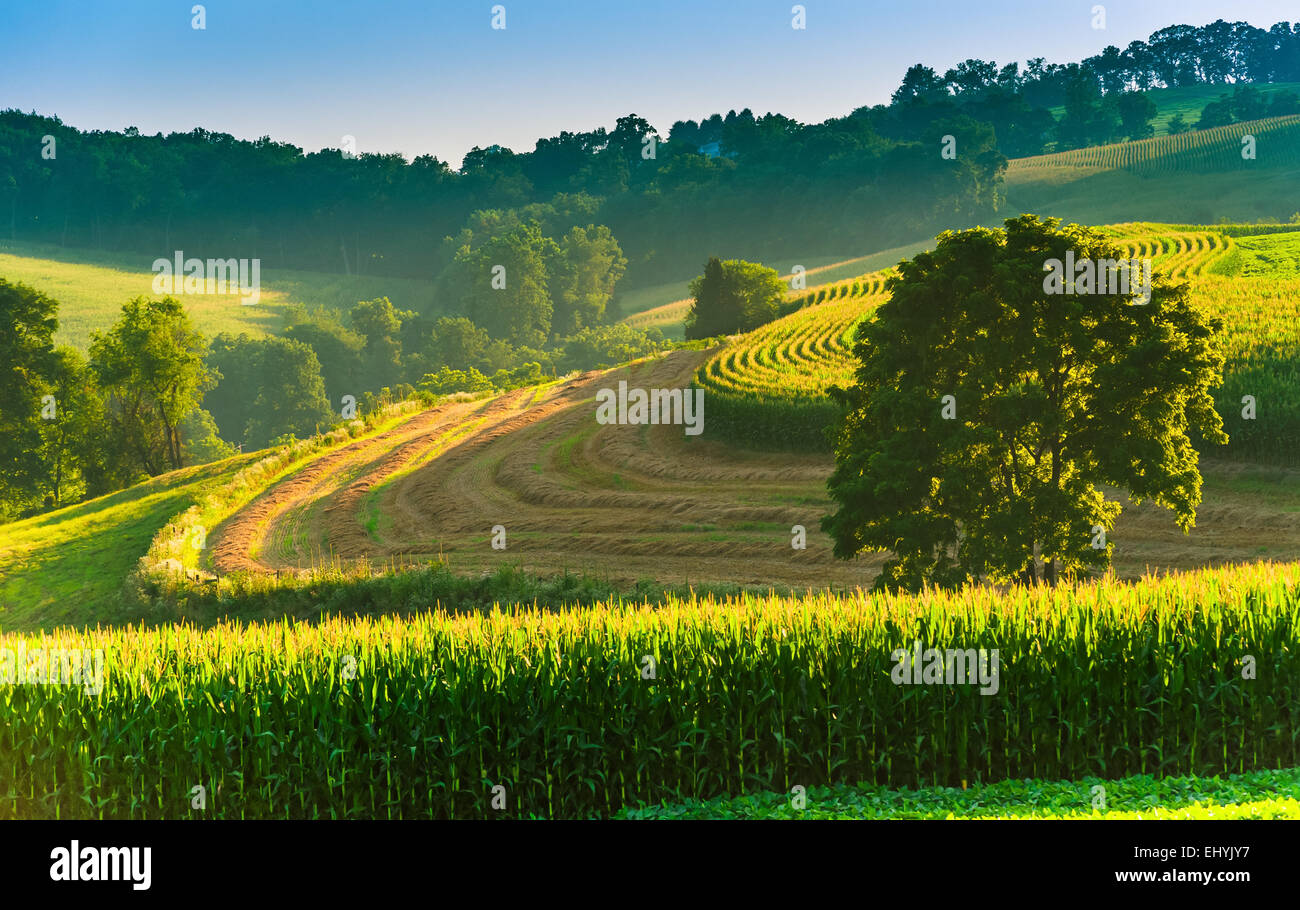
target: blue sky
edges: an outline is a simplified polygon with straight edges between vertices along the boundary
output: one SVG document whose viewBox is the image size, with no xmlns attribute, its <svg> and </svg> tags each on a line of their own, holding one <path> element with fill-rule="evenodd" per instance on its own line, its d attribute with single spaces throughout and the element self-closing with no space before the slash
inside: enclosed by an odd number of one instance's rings
<svg viewBox="0 0 1300 910">
<path fill-rule="evenodd" d="M 1264 26 L 1300 17 L 1295 0 L 1004 0 L 906 0 L 805 0 L 807 29 L 791 29 L 791 0 L 498 0 L 506 9 L 506 30 L 490 28 L 492 0 L 375 0 L 341 3 L 294 0 L 208 0 L 206 30 L 191 29 L 191 0 L 0 0 L 0 106 L 53 114 L 82 129 L 121 129 L 132 124 L 148 134 L 202 127 L 250 139 L 266 134 L 313 151 L 354 135 L 359 152 L 432 153 L 456 166 L 468 148 L 496 143 L 526 152 L 539 136 L 608 126 L 622 114 L 637 112 L 665 133 L 673 121 L 749 107 L 759 115 L 771 109 L 810 123 L 886 100 L 910 64 L 921 61 L 941 71 L 964 59 L 1077 61 L 1111 43 L 1121 47 L 1168 24 L 1204 24 L 1220 17 Z M 1091 8 L 1100 1 L 1107 9 L 1107 28 L 1093 30 Z"/>
</svg>

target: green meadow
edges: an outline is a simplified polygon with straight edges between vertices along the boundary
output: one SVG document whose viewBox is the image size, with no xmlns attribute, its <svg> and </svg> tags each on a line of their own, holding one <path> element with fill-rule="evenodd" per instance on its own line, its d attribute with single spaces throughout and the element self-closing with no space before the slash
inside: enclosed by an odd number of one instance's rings
<svg viewBox="0 0 1300 910">
<path fill-rule="evenodd" d="M 145 555 L 158 531 L 210 491 L 230 481 L 237 471 L 258 457 L 251 453 L 216 462 L 167 473 L 113 494 L 15 522 L 0 525 L 0 628 L 96 625 L 112 605 L 139 558 Z"/>
<path fill-rule="evenodd" d="M 91 252 L 48 245 L 0 241 L 0 277 L 32 286 L 59 301 L 59 329 L 55 342 L 85 349 L 93 332 L 106 330 L 117 320 L 122 303 L 138 295 L 153 295 L 152 258 L 138 254 Z M 433 281 L 274 269 L 261 270 L 261 297 L 256 305 L 245 305 L 238 294 L 186 295 L 182 300 L 202 332 L 209 338 L 224 332 L 258 337 L 278 333 L 283 327 L 286 314 L 294 307 L 319 308 L 344 315 L 357 302 L 387 295 L 399 309 L 425 310 L 433 296 Z"/>
</svg>

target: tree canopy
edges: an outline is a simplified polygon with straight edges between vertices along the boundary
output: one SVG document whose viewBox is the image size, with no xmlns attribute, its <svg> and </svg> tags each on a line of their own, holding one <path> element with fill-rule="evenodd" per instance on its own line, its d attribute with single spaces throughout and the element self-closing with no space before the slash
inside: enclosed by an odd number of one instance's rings
<svg viewBox="0 0 1300 910">
<path fill-rule="evenodd" d="M 703 274 L 692 281 L 689 288 L 694 301 L 686 320 L 686 338 L 696 339 L 751 330 L 775 318 L 787 287 L 774 269 L 741 260 L 721 260 L 712 256 L 707 263 Z"/>
<path fill-rule="evenodd" d="M 1149 500 L 1169 508 L 1184 531 L 1192 526 L 1202 493 L 1194 435 L 1213 443 L 1227 442 L 1209 392 L 1221 381 L 1224 360 L 1215 339 L 1223 324 L 1193 306 L 1186 286 L 1155 277 L 1147 304 L 1136 289 L 1070 294 L 1050 293 L 1043 274 L 1048 260 L 1119 260 L 1123 256 L 1097 231 L 1027 215 L 1006 221 L 1005 228 L 942 233 L 935 249 L 903 263 L 888 285 L 892 296 L 860 328 L 853 352 L 860 362 L 853 387 L 837 391 L 847 410 L 835 436 L 836 466 L 828 486 L 838 509 L 822 521 L 840 558 L 873 549 L 893 551 L 876 585 L 915 588 L 923 583 L 954 584 L 974 579 L 1052 582 L 1108 563 L 1112 545 L 1104 540 L 1121 508 L 1103 497 L 1101 484 L 1127 489 L 1135 502 Z"/>
<path fill-rule="evenodd" d="M 942 72 L 919 63 L 907 70 L 890 104 L 864 107 L 820 123 L 803 124 L 783 114 L 733 110 L 673 123 L 665 141 L 644 118 L 629 112 L 612 126 L 538 138 L 532 151 L 474 147 L 457 169 L 431 156 L 304 149 L 266 137 L 250 141 L 207 129 L 167 134 L 77 130 L 54 117 L 0 110 L 0 227 L 11 239 L 168 254 L 178 249 L 263 258 L 265 266 L 424 278 L 446 266 L 449 250 L 439 246 L 483 212 L 553 208 L 548 237 L 591 223 L 608 225 L 627 257 L 629 284 L 669 282 L 697 264 L 700 249 L 753 256 L 781 255 L 790 248 L 883 248 L 942 227 L 927 214 L 945 208 L 952 186 L 927 182 L 924 164 L 936 149 L 924 139 L 961 115 L 992 129 L 992 147 L 1007 157 L 1143 134 L 1139 108 L 1129 108 L 1126 126 L 1116 106 L 1120 95 L 1158 87 L 1300 81 L 1300 25 L 1281 21 L 1267 29 L 1220 20 L 1201 27 L 1174 25 L 1120 48 L 1112 45 L 1077 63 L 962 61 Z M 56 139 L 56 158 L 41 157 L 45 136 Z M 903 196 L 888 193 L 900 180 L 910 187 Z M 873 218 L 860 217 L 867 198 L 874 204 Z M 1068 109 L 1058 122 L 1050 110 L 1060 105 Z M 658 139 L 650 158 L 646 138 Z M 981 187 L 994 175 L 979 174 Z"/>
<path fill-rule="evenodd" d="M 171 296 L 158 300 L 141 297 L 124 303 L 120 320 L 106 333 L 95 333 L 90 350 L 90 361 L 107 396 L 109 423 L 116 441 L 115 450 L 132 455 L 150 476 L 183 466 L 181 424 L 198 408 L 204 392 L 214 385 L 212 371 L 203 363 L 206 344 L 180 302 Z"/>
<path fill-rule="evenodd" d="M 14 508 L 39 490 L 47 468 L 41 456 L 41 435 L 38 421 L 46 378 L 52 374 L 56 364 L 53 336 L 57 329 L 56 302 L 30 287 L 0 279 L 0 518 L 8 508 Z"/>
</svg>

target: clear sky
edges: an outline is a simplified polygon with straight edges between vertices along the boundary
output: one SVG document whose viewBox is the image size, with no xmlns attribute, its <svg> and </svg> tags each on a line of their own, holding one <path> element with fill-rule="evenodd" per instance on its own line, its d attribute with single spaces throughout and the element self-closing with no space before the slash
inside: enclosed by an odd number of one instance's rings
<svg viewBox="0 0 1300 910">
<path fill-rule="evenodd" d="M 191 28 L 191 0 L 0 0 L 0 107 L 52 114 L 81 129 L 120 129 L 133 125 L 148 134 L 203 127 L 249 139 L 265 135 L 315 151 L 353 135 L 359 152 L 431 153 L 457 167 L 468 148 L 496 143 L 527 152 L 539 136 L 611 126 L 619 115 L 636 112 L 666 134 L 673 121 L 749 107 L 758 115 L 773 110 L 810 123 L 887 100 L 908 66 L 920 61 L 941 71 L 970 56 L 1004 63 L 1042 55 L 1052 62 L 1075 62 L 1113 43 L 1121 48 L 1169 24 L 1244 20 L 1258 26 L 1300 19 L 1296 0 L 805 0 L 806 30 L 791 28 L 791 0 L 497 0 L 506 9 L 506 29 L 491 29 L 493 0 L 321 0 L 208 0 L 205 31 Z M 1093 30 L 1091 9 L 1100 1 L 1106 8 L 1106 29 Z"/>
</svg>

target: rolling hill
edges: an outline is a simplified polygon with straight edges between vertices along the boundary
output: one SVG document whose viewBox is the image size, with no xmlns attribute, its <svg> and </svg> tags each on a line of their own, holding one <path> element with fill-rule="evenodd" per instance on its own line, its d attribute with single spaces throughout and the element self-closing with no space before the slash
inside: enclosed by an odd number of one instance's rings
<svg viewBox="0 0 1300 910">
<path fill-rule="evenodd" d="M 1156 137 L 1011 160 L 1005 176 L 1006 200 L 997 218 L 985 223 L 995 227 L 1004 219 L 1029 211 L 1083 224 L 1105 224 L 1131 221 L 1188 224 L 1207 224 L 1263 221 L 1284 222 L 1300 212 L 1295 186 L 1300 185 L 1300 114 L 1171 135 L 1158 127 Z M 653 294 L 629 298 L 623 322 L 643 328 L 655 326 L 679 339 L 692 301 L 684 297 L 655 305 Z M 820 287 L 886 267 L 930 245 L 929 239 L 806 272 Z M 1218 94 L 1198 88 L 1160 90 L 1152 95 L 1178 100 L 1171 113 L 1199 108 Z M 1241 138 L 1248 134 L 1256 137 L 1256 156 L 1252 161 L 1241 158 Z M 684 283 L 663 288 L 670 293 L 684 291 Z M 1293 86 L 1268 86 L 1279 91 Z"/>
<path fill-rule="evenodd" d="M 1213 129 L 1013 160 L 1007 169 L 1004 218 L 1030 211 L 1084 224 L 1102 224 L 1126 221 L 1206 224 L 1262 221 L 1285 222 L 1300 210 L 1294 187 L 1300 184 L 1300 115 L 1221 126 Z M 1242 136 L 1255 136 L 1255 159 L 1242 158 Z"/>
<path fill-rule="evenodd" d="M 107 330 L 120 315 L 121 304 L 136 296 L 153 294 L 152 258 L 140 255 L 108 253 L 67 249 L 61 247 L 0 241 L 0 276 L 35 288 L 60 301 L 58 343 L 86 349 L 92 332 Z M 258 304 L 244 306 L 238 294 L 185 295 L 186 308 L 209 338 L 223 332 L 261 336 L 279 332 L 286 312 L 290 307 L 321 308 L 343 315 L 357 302 L 387 295 L 399 309 L 424 307 L 433 298 L 432 281 L 269 269 L 261 271 L 261 295 Z"/>
<path fill-rule="evenodd" d="M 430 408 L 399 407 L 360 436 L 345 433 L 296 450 L 169 475 L 120 494 L 0 528 L 0 561 L 8 610 L 0 625 L 19 628 L 59 621 L 89 623 L 142 556 L 153 565 L 170 556 L 222 576 L 294 577 L 340 566 L 445 564 L 462 576 L 507 569 L 545 576 L 573 571 L 627 585 L 729 584 L 851 589 L 871 581 L 883 556 L 836 561 L 818 522 L 831 506 L 824 483 L 833 463 L 817 435 L 833 412 L 823 388 L 851 377 L 848 343 L 853 328 L 885 295 L 883 272 L 813 289 L 791 303 L 797 311 L 712 351 L 680 351 L 486 398 L 459 397 Z M 1206 306 L 1227 318 L 1232 359 L 1220 406 L 1235 445 L 1205 466 L 1205 498 L 1195 530 L 1185 537 L 1159 507 L 1126 509 L 1114 533 L 1119 576 L 1134 579 L 1149 569 L 1180 569 L 1272 558 L 1300 558 L 1300 473 L 1285 463 L 1298 435 L 1300 280 L 1290 276 L 1300 243 L 1298 230 L 1123 224 L 1107 228 L 1133 255 L 1153 257 L 1157 269 L 1190 281 Z M 598 393 L 621 383 L 647 388 L 704 387 L 708 433 L 692 438 L 679 426 L 601 425 L 592 419 Z M 1260 397 L 1263 418 L 1248 426 L 1236 419 L 1234 403 L 1245 388 Z M 209 529 L 205 550 L 180 547 L 176 535 L 197 522 Z M 65 547 L 89 531 L 115 540 L 113 549 Z M 791 549 L 791 528 L 807 528 L 807 549 Z M 505 530 L 505 550 L 491 546 L 498 525 Z M 96 579 L 92 588 L 78 588 L 77 573 Z M 194 512 L 200 488 L 209 504 Z M 75 605 L 59 598 L 75 591 Z"/>
<path fill-rule="evenodd" d="M 226 460 L 167 473 L 117 493 L 0 526 L 0 628 L 51 627 L 64 624 L 92 624 L 109 618 L 115 609 L 117 595 L 154 538 L 171 520 L 229 481 L 255 458 L 251 455 L 241 455 Z"/>
<path fill-rule="evenodd" d="M 885 295 L 885 271 L 815 286 L 787 302 L 792 314 L 713 350 L 682 350 L 488 397 L 452 396 L 427 409 L 402 403 L 362 428 L 165 475 L 125 491 L 0 528 L 0 646 L 12 651 L 73 645 L 106 653 L 104 686 L 0 686 L 0 707 L 10 719 L 0 753 L 0 817 L 177 817 L 187 812 L 191 774 L 214 784 L 213 817 L 484 817 L 484 781 L 505 781 L 519 817 L 784 816 L 791 780 L 808 781 L 812 817 L 934 815 L 1095 817 L 1078 782 L 1107 781 L 1113 817 L 1295 817 L 1295 786 L 1293 769 L 1294 701 L 1280 681 L 1294 677 L 1300 537 L 1300 470 L 1263 463 L 1273 441 L 1294 446 L 1294 423 L 1203 469 L 1204 501 L 1188 536 L 1157 506 L 1127 508 L 1112 531 L 1116 578 L 1054 587 L 895 595 L 864 594 L 884 554 L 838 561 L 817 524 L 830 505 L 824 482 L 833 462 L 808 431 L 789 433 L 783 451 L 765 451 L 722 436 L 728 400 L 783 426 L 800 407 L 815 413 L 827 378 L 845 376 L 850 331 Z M 1275 417 L 1296 400 L 1299 229 L 1126 224 L 1106 229 L 1135 256 L 1149 256 L 1229 320 L 1238 380 L 1263 393 Z M 1001 699 L 939 689 L 917 698 L 886 683 L 892 647 L 918 638 L 996 644 L 1014 675 Z M 619 386 L 682 388 L 704 384 L 708 433 L 692 438 L 679 426 L 601 424 L 592 418 L 601 392 Z M 546 603 L 491 587 L 501 577 L 557 578 Z M 1261 682 L 1239 683 L 1241 652 L 1261 655 Z M 148 614 L 115 595 L 128 584 L 151 592 Z M 193 585 L 176 573 L 177 563 L 216 573 L 215 584 Z M 590 598 L 593 577 L 625 595 Z M 807 529 L 807 549 L 791 548 L 793 526 Z M 641 674 L 647 657 L 658 662 L 652 684 Z"/>
</svg>

